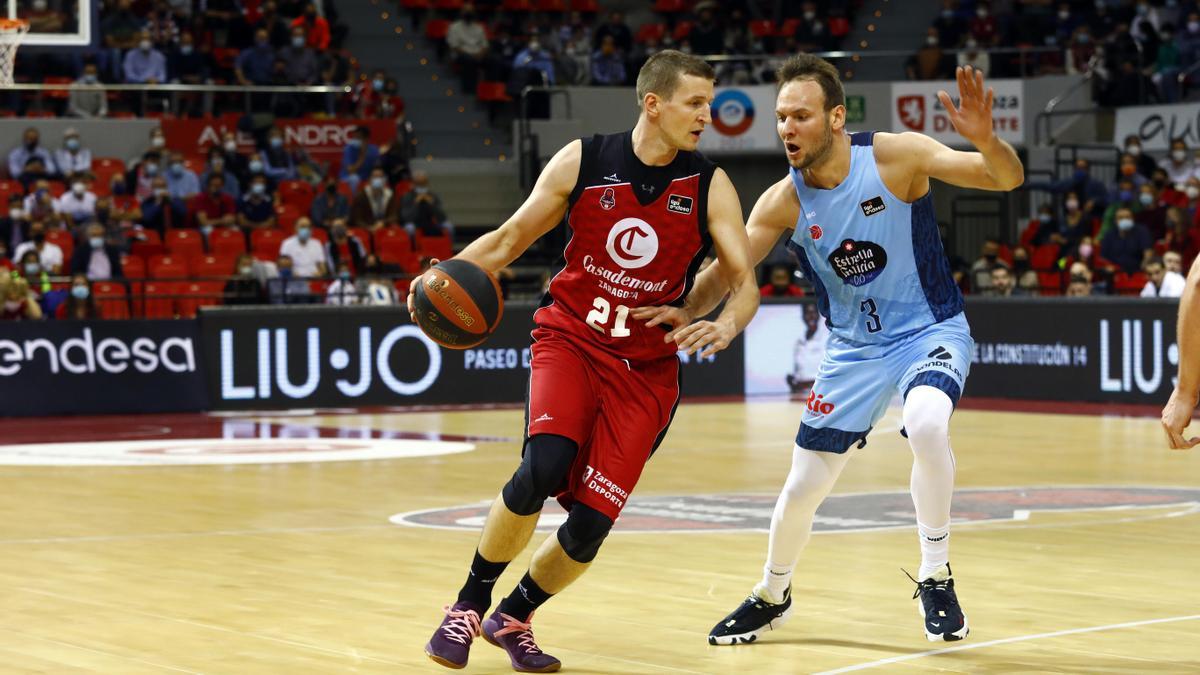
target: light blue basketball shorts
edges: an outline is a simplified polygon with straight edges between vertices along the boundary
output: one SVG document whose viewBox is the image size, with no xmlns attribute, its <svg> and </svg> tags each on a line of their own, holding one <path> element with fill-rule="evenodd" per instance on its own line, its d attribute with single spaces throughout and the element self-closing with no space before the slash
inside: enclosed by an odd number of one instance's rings
<svg viewBox="0 0 1200 675">
<path fill-rule="evenodd" d="M 815 382 L 807 400 L 795 443 L 804 449 L 844 453 L 856 442 L 862 446 L 872 428 L 883 416 L 894 394 L 898 391 L 905 397 L 914 386 L 928 385 L 945 392 L 956 406 L 964 388 L 975 346 L 964 314 L 960 314 L 895 341 L 884 344 L 861 344 L 830 336 Z"/>
</svg>

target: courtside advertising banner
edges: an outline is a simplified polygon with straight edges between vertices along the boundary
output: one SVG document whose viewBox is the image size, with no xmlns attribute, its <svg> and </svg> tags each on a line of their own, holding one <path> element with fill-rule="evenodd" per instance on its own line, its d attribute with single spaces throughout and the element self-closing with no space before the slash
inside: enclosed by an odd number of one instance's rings
<svg viewBox="0 0 1200 675">
<path fill-rule="evenodd" d="M 1185 104 L 1121 107 L 1117 109 L 1116 124 L 1112 142 L 1120 147 L 1124 147 L 1124 139 L 1131 135 L 1137 136 L 1141 141 L 1143 149 L 1149 151 L 1167 151 L 1173 139 L 1180 138 L 1193 148 L 1200 144 L 1200 103 Z"/>
<path fill-rule="evenodd" d="M 776 127 L 775 110 L 776 89 L 771 84 L 745 87 L 716 87 L 711 108 L 712 123 L 701 136 L 699 151 L 708 154 L 759 152 L 777 152 L 782 150 Z"/>
<path fill-rule="evenodd" d="M 176 412 L 204 410 L 210 402 L 202 372 L 199 335 L 195 321 L 149 320 L 123 321 L 75 321 L 7 322 L 0 324 L 0 416 L 19 416 L 81 414 Z"/>
<path fill-rule="evenodd" d="M 914 131 L 928 135 L 948 145 L 963 146 L 969 143 L 956 132 L 945 109 L 937 95 L 941 89 L 949 93 L 955 105 L 960 105 L 957 82 L 952 80 L 923 82 L 895 82 L 891 85 L 892 93 L 892 131 L 898 133 L 908 131 Z M 1024 90 L 1023 81 L 1018 79 L 994 79 L 985 81 L 985 86 L 993 88 L 995 92 L 993 108 L 993 124 L 995 131 L 1000 138 L 1014 145 L 1024 144 Z"/>
<path fill-rule="evenodd" d="M 520 403 L 525 400 L 529 371 L 533 305 L 508 304 L 498 330 L 477 348 L 459 351 L 442 348 L 427 338 L 400 307 L 375 307 L 220 308 L 202 310 L 200 320 L 204 357 L 214 410 L 385 405 Z M 742 392 L 741 340 L 713 358 L 684 357 L 684 395 L 711 396 L 736 395 Z"/>
</svg>

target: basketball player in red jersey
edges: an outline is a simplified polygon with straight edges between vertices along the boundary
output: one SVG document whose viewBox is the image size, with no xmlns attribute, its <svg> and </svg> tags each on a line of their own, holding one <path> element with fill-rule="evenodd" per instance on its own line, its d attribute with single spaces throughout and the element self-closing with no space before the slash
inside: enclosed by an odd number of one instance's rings
<svg viewBox="0 0 1200 675">
<path fill-rule="evenodd" d="M 475 635 L 506 649 L 515 670 L 526 672 L 558 671 L 560 661 L 538 649 L 529 624 L 534 610 L 579 577 L 589 566 L 670 423 L 680 395 L 680 367 L 675 344 L 664 340 L 667 331 L 630 318 L 630 307 L 682 303 L 709 248 L 714 246 L 732 295 L 717 320 L 697 322 L 687 329 L 696 337 L 691 349 L 707 356 L 725 348 L 751 319 L 759 303 L 738 196 L 727 175 L 695 151 L 704 128 L 710 123 L 714 73 L 709 65 L 695 57 L 668 50 L 652 56 L 639 72 L 636 89 L 642 111 L 632 132 L 587 138 L 568 144 L 553 157 L 524 204 L 498 229 L 477 239 L 457 256 L 496 274 L 566 216 L 573 235 L 564 252 L 565 266 L 553 280 L 535 317 L 526 434 L 521 463 L 491 508 L 465 584 L 425 649 L 434 661 L 453 668 L 464 667 Z M 507 565 L 528 545 L 546 497 L 554 495 L 569 512 L 564 524 L 537 549 L 527 574 L 486 620 L 494 583 Z"/>
</svg>

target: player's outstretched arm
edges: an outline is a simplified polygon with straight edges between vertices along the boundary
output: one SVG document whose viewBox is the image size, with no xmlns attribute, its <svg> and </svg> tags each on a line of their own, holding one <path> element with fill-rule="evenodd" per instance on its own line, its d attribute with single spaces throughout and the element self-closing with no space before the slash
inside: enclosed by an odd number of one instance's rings
<svg viewBox="0 0 1200 675">
<path fill-rule="evenodd" d="M 1181 298 L 1177 326 L 1179 361 L 1177 384 L 1162 414 L 1161 422 L 1168 438 L 1168 446 L 1173 449 L 1187 449 L 1200 444 L 1200 437 L 1186 438 L 1183 433 L 1190 422 L 1200 396 L 1200 258 L 1193 263 L 1187 279 L 1187 284 Z"/>
<path fill-rule="evenodd" d="M 740 201 L 733 185 L 725 172 L 718 168 L 713 175 L 708 197 L 708 227 L 718 259 L 711 266 L 720 270 L 726 287 L 730 292 L 730 299 L 721 313 L 714 321 L 699 321 L 683 327 L 678 326 L 666 336 L 666 340 L 674 340 L 680 348 L 690 354 L 699 351 L 702 356 L 709 356 L 727 347 L 752 319 L 759 305 L 759 295 L 755 280 L 746 228 L 742 219 Z"/>
<path fill-rule="evenodd" d="M 567 209 L 570 195 L 577 181 L 581 163 L 582 141 L 576 140 L 563 147 L 550 161 L 543 170 L 530 194 L 520 208 L 500 227 L 476 239 L 455 257 L 473 262 L 494 275 L 514 261 L 539 238 L 554 228 L 562 219 Z M 415 289 L 420 285 L 421 274 L 411 282 L 408 300 L 409 314 L 413 314 Z"/>
</svg>

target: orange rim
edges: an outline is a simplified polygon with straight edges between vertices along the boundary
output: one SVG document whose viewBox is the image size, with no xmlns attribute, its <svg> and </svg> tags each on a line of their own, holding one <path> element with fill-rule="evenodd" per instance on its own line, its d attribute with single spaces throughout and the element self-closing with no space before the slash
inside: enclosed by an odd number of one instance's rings
<svg viewBox="0 0 1200 675">
<path fill-rule="evenodd" d="M 21 19 L 0 19 L 0 32 L 18 32 L 26 30 L 29 28 L 29 22 Z"/>
</svg>

